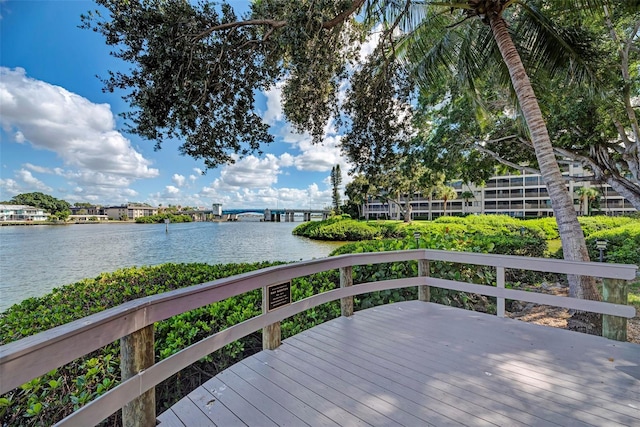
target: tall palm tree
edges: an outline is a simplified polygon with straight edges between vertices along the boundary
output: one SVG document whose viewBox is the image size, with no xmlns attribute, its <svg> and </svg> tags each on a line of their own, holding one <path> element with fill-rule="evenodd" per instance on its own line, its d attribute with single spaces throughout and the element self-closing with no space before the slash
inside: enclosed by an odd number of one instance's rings
<svg viewBox="0 0 640 427">
<path fill-rule="evenodd" d="M 475 73 L 486 67 L 494 52 L 499 52 L 502 69 L 508 70 L 509 79 L 516 96 L 521 113 L 526 123 L 541 173 L 549 194 L 559 230 L 565 259 L 581 261 L 588 261 L 589 257 L 584 236 L 573 205 L 573 198 L 566 188 L 550 139 L 544 119 L 530 79 L 511 34 L 520 35 L 524 43 L 518 46 L 526 50 L 526 58 L 532 60 L 535 68 L 547 65 L 557 69 L 563 65 L 562 58 L 570 58 L 574 66 L 585 58 L 577 45 L 572 44 L 568 33 L 554 26 L 541 9 L 536 8 L 540 1 L 514 0 L 428 0 L 406 8 L 393 18 L 395 23 L 404 22 L 404 36 L 398 45 L 408 67 L 425 83 L 440 81 L 447 78 L 443 74 L 455 74 L 455 79 L 473 89 Z M 596 300 L 600 299 L 595 282 L 590 278 L 569 277 L 571 296 Z M 572 3 L 573 9 L 586 11 L 597 6 L 599 2 L 586 0 L 558 0 L 555 5 Z"/>
<path fill-rule="evenodd" d="M 586 207 L 586 214 L 591 216 L 591 210 L 592 202 L 596 200 L 597 196 L 599 195 L 599 191 L 596 188 L 583 186 L 578 188 L 575 192 L 578 196 L 580 200 L 580 212 L 584 213 Z"/>
<path fill-rule="evenodd" d="M 466 210 L 468 203 L 469 200 L 474 198 L 475 196 L 473 192 L 469 190 L 465 190 L 467 191 L 462 192 L 460 196 L 464 201 L 463 212 L 464 213 L 466 213 Z"/>
<path fill-rule="evenodd" d="M 443 186 L 438 189 L 436 196 L 443 201 L 443 216 L 446 216 L 446 212 L 447 204 L 449 200 L 454 200 L 457 196 L 456 190 L 452 187 L 447 186 Z"/>
</svg>

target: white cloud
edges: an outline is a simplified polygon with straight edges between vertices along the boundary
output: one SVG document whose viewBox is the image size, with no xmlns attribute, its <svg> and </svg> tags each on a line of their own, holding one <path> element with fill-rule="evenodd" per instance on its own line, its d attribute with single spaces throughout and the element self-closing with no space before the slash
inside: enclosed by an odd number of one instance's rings
<svg viewBox="0 0 640 427">
<path fill-rule="evenodd" d="M 263 115 L 263 119 L 265 123 L 272 125 L 280 121 L 284 121 L 284 115 L 282 105 L 282 90 L 283 82 L 278 82 L 275 86 L 264 92 L 264 96 L 267 98 L 266 103 L 267 109 Z"/>
<path fill-rule="evenodd" d="M 34 148 L 53 151 L 62 159 L 67 167 L 77 169 L 72 171 L 55 168 L 54 173 L 71 178 L 78 187 L 86 191 L 88 186 L 98 191 L 98 185 L 111 190 L 104 193 L 105 198 L 116 194 L 120 197 L 135 195 L 135 191 L 127 188 L 134 180 L 157 177 L 160 171 L 150 167 L 151 163 L 132 147 L 131 142 L 115 129 L 115 119 L 108 104 L 96 104 L 61 87 L 27 77 L 24 68 L 11 69 L 0 66 L 0 102 L 2 109 L 0 124 L 3 128 L 13 133 L 17 142 L 29 142 Z M 49 173 L 34 165 L 24 166 L 36 172 Z M 112 191 L 114 187 L 119 187 L 119 192 Z M 24 178 L 29 178 L 22 172 L 18 172 Z M 33 185 L 39 185 L 32 180 Z"/>
<path fill-rule="evenodd" d="M 167 194 L 171 195 L 175 195 L 179 193 L 180 193 L 180 189 L 176 187 L 170 185 L 165 187 L 166 191 Z"/>
<path fill-rule="evenodd" d="M 14 136 L 14 138 L 16 142 L 21 144 L 25 142 L 25 138 L 23 133 L 19 131 L 17 131 Z"/>
<path fill-rule="evenodd" d="M 281 173 L 279 160 L 274 154 L 267 154 L 264 158 L 260 159 L 252 155 L 239 160 L 234 164 L 226 166 L 221 171 L 220 178 L 215 181 L 220 181 L 220 186 L 231 190 L 243 187 L 250 188 L 267 188 L 277 182 L 277 175 Z"/>
<path fill-rule="evenodd" d="M 31 164 L 32 163 L 26 163 L 22 165 L 24 166 L 23 167 L 30 170 L 34 172 L 45 174 L 52 174 L 55 172 L 49 168 Z"/>
<path fill-rule="evenodd" d="M 53 189 L 44 183 L 33 176 L 31 172 L 25 169 L 22 169 L 16 172 L 16 177 L 25 184 L 28 188 L 32 188 L 40 192 L 51 192 Z"/>
<path fill-rule="evenodd" d="M 200 196 L 215 203 L 222 203 L 225 208 L 254 208 L 258 209 L 271 208 L 303 208 L 320 209 L 331 204 L 331 191 L 328 187 L 325 191 L 320 191 L 317 184 L 313 183 L 305 189 L 293 188 L 273 188 L 273 187 L 254 189 L 242 188 L 235 191 L 231 191 L 220 186 L 219 180 L 216 180 L 209 186 L 202 189 Z"/>
<path fill-rule="evenodd" d="M 190 176 L 189 174 L 189 179 L 191 183 L 194 183 L 197 179 L 197 177 L 195 175 L 191 174 Z"/>
<path fill-rule="evenodd" d="M 13 197 L 24 192 L 22 187 L 13 179 L 0 179 L 0 200 L 7 201 Z"/>
<path fill-rule="evenodd" d="M 174 174 L 172 177 L 172 181 L 179 187 L 183 187 L 185 185 L 186 179 L 183 175 L 178 174 Z"/>
<path fill-rule="evenodd" d="M 203 175 L 203 170 L 197 167 L 196 167 L 192 169 L 194 170 L 193 171 L 197 173 L 195 174 L 202 175 Z"/>
</svg>

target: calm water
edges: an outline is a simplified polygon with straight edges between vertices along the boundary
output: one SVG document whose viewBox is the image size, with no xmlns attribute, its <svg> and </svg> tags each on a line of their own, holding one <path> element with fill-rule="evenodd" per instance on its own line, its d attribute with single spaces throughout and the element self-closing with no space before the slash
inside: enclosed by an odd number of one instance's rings
<svg viewBox="0 0 640 427">
<path fill-rule="evenodd" d="M 14 226 L 0 227 L 0 312 L 28 297 L 44 295 L 54 288 L 105 272 L 110 272 L 124 267 L 161 264 L 169 262 L 180 263 L 200 262 L 212 264 L 238 262 L 274 261 L 295 261 L 326 256 L 341 243 L 320 242 L 294 236 L 290 233 L 299 223 L 264 223 L 252 221 L 214 223 L 207 222 L 170 224 L 168 234 L 164 224 L 104 224 L 53 226 Z"/>
</svg>

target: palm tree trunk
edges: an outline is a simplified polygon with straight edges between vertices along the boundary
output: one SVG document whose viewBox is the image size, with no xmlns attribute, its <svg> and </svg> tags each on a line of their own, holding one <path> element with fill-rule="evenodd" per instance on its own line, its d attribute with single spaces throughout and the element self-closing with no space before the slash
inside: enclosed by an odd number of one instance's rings
<svg viewBox="0 0 640 427">
<path fill-rule="evenodd" d="M 490 26 L 504 61 L 508 68 L 513 86 L 530 133 L 541 173 L 551 200 L 558 227 L 565 259 L 577 261 L 590 261 L 584 236 L 578 220 L 571 196 L 566 188 L 561 172 L 554 154 L 550 138 L 538 102 L 523 64 L 507 29 L 504 19 L 499 14 L 491 14 L 490 19 Z M 600 297 L 594 279 L 582 276 L 569 276 L 570 296 L 600 301 Z"/>
</svg>

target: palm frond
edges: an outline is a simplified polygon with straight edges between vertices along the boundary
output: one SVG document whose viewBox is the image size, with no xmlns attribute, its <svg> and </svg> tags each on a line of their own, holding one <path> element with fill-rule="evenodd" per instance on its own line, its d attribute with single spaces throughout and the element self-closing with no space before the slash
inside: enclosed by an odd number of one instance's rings
<svg viewBox="0 0 640 427">
<path fill-rule="evenodd" d="M 535 74 L 539 69 L 543 68 L 553 76 L 561 72 L 565 73 L 571 80 L 596 82 L 596 71 L 599 60 L 590 34 L 585 30 L 575 27 L 571 28 L 559 26 L 553 22 L 543 13 L 531 3 L 527 4 L 521 3 L 522 11 L 512 32 L 514 39 L 518 45 L 518 49 L 525 62 L 530 74 Z M 599 3 L 595 0 L 589 1 L 585 0 L 579 3 Z"/>
</svg>

